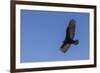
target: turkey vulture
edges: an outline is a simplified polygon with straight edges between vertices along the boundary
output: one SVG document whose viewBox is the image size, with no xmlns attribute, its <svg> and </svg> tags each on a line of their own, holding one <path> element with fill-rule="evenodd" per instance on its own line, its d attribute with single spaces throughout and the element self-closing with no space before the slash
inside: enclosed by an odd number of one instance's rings
<svg viewBox="0 0 100 73">
<path fill-rule="evenodd" d="M 76 23 L 74 19 L 71 19 L 69 22 L 69 24 L 66 30 L 66 35 L 62 45 L 61 44 L 60 50 L 64 53 L 70 48 L 72 44 L 73 44 L 77 45 L 79 42 L 79 40 L 74 40 L 75 32 L 76 27 Z"/>
</svg>

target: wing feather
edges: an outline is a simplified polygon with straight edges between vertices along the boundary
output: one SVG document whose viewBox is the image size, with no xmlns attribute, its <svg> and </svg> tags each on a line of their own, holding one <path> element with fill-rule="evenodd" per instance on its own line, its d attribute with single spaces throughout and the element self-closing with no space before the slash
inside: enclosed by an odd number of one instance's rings
<svg viewBox="0 0 100 73">
<path fill-rule="evenodd" d="M 70 39 L 73 39 L 75 34 L 75 20 L 71 20 L 69 23 L 69 33 Z"/>
<path fill-rule="evenodd" d="M 67 45 L 61 45 L 64 46 L 59 49 L 64 53 L 69 49 L 71 45 L 69 44 L 65 44 Z"/>
</svg>

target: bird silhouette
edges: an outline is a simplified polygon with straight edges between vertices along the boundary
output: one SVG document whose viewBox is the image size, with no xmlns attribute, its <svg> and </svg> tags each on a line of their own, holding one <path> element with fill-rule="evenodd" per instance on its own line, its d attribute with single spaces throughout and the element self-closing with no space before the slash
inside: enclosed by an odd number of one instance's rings
<svg viewBox="0 0 100 73">
<path fill-rule="evenodd" d="M 76 21 L 73 19 L 72 18 L 69 22 L 69 24 L 66 30 L 66 35 L 64 40 L 60 48 L 60 50 L 64 53 L 66 53 L 73 43 L 75 45 L 79 44 L 79 40 L 74 40 L 75 33 L 76 25 Z"/>
</svg>

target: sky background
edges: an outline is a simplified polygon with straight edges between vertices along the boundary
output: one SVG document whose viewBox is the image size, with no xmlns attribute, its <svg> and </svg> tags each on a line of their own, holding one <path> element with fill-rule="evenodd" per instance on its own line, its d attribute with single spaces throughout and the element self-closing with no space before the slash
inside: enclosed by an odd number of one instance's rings
<svg viewBox="0 0 100 73">
<path fill-rule="evenodd" d="M 63 12 L 49 11 L 45 11 L 27 10 L 21 10 L 21 57 L 21 62 L 36 62 L 53 61 L 61 61 L 78 60 L 85 60 L 89 59 L 89 13 L 70 12 Z M 79 44 L 77 45 L 72 45 L 66 53 L 62 53 L 60 50 L 60 47 L 62 43 L 65 38 L 66 33 L 66 29 L 68 25 L 68 24 L 71 19 L 74 19 L 76 22 L 76 27 L 75 38 L 73 39 L 77 39 L 79 40 Z"/>
</svg>

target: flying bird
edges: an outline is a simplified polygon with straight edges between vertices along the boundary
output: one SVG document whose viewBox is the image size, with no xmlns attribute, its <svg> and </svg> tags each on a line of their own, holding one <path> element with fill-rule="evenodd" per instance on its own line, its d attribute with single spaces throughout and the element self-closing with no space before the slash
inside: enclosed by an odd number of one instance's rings
<svg viewBox="0 0 100 73">
<path fill-rule="evenodd" d="M 74 40 L 75 33 L 76 25 L 76 21 L 73 19 L 72 18 L 69 22 L 68 26 L 66 30 L 66 35 L 64 40 L 60 48 L 60 50 L 64 53 L 66 53 L 71 46 L 72 44 L 77 45 L 79 42 L 79 40 Z"/>
</svg>

